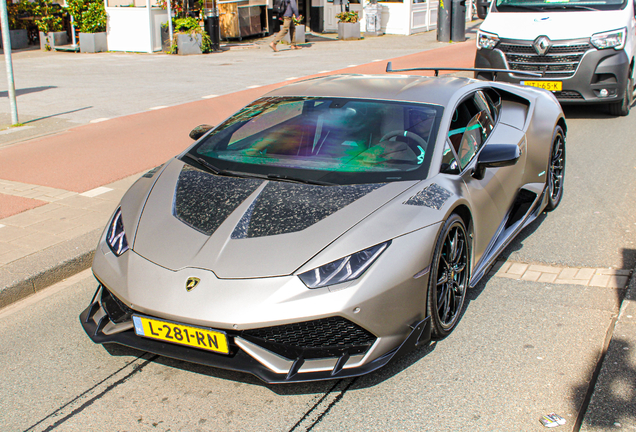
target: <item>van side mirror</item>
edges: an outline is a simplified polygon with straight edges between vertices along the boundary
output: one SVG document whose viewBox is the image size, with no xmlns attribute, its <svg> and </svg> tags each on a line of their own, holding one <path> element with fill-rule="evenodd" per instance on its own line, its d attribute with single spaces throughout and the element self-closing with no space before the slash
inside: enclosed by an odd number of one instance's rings
<svg viewBox="0 0 636 432">
<path fill-rule="evenodd" d="M 519 146 L 512 144 L 489 144 L 484 146 L 479 154 L 475 169 L 472 174 L 473 177 L 479 180 L 484 178 L 486 168 L 491 168 L 511 166 L 515 164 L 521 156 L 521 152 Z"/>
<path fill-rule="evenodd" d="M 214 126 L 203 124 L 196 127 L 189 133 L 189 137 L 194 140 L 197 140 L 214 127 Z"/>
</svg>

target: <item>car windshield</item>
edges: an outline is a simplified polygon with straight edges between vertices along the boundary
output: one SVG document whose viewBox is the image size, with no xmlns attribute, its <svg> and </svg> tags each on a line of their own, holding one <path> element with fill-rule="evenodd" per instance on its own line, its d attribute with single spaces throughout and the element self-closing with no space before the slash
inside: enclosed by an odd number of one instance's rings
<svg viewBox="0 0 636 432">
<path fill-rule="evenodd" d="M 374 183 L 426 178 L 443 108 L 433 105 L 373 100 L 315 97 L 265 97 L 254 102 L 228 119 L 188 151 L 187 155 L 195 160 L 202 158 L 205 163 L 225 172 L 248 174 L 339 184 Z"/>
<path fill-rule="evenodd" d="M 628 0 L 496 0 L 495 9 L 500 12 L 533 12 L 556 11 L 587 11 L 610 10 L 620 10 L 626 6 Z"/>
</svg>

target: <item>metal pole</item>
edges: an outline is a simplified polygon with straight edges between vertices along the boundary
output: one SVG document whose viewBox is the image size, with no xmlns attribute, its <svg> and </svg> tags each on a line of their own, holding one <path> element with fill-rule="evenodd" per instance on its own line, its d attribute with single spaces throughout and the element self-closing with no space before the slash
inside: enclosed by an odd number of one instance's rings
<svg viewBox="0 0 636 432">
<path fill-rule="evenodd" d="M 74 50 L 77 46 L 76 41 L 76 33 L 74 24 L 74 20 L 72 15 L 70 15 L 71 26 L 72 36 L 72 47 Z"/>
<path fill-rule="evenodd" d="M 19 123 L 18 116 L 15 90 L 11 52 L 11 43 L 9 29 L 8 16 L 6 0 L 0 0 L 0 23 L 2 27 L 2 39 L 3 43 L 6 67 L 8 84 L 8 91 L 11 109 L 12 124 L 14 125 Z"/>
<path fill-rule="evenodd" d="M 172 17 L 171 0 L 166 0 L 167 7 L 168 13 L 168 17 L 169 37 L 169 46 L 172 46 L 173 40 L 173 28 Z"/>
</svg>

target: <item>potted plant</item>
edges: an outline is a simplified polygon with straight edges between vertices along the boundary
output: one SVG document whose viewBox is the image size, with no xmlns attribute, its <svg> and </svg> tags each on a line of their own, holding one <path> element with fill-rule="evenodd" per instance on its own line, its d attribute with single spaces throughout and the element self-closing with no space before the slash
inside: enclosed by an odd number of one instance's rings
<svg viewBox="0 0 636 432">
<path fill-rule="evenodd" d="M 336 18 L 338 18 L 338 39 L 343 40 L 355 40 L 360 39 L 360 25 L 358 13 L 357 11 L 348 11 L 344 12 L 341 12 L 336 15 Z"/>
<path fill-rule="evenodd" d="M 210 52 L 212 49 L 212 45 L 210 37 L 203 29 L 197 19 L 189 17 L 177 18 L 173 19 L 174 39 L 170 51 L 172 54 L 177 53 L 181 55 L 198 54 Z"/>
<path fill-rule="evenodd" d="M 54 4 L 51 0 L 38 0 L 33 8 L 33 14 L 39 31 L 40 49 L 49 51 L 55 46 L 64 45 L 68 43 L 68 37 L 63 28 L 63 22 L 62 18 L 63 10 L 58 4 Z"/>
<path fill-rule="evenodd" d="M 28 20 L 23 19 L 32 15 L 32 6 L 29 0 L 22 0 L 18 3 L 9 3 L 7 6 L 11 44 L 11 49 L 19 49 L 26 48 L 28 44 Z M 0 39 L 0 47 L 2 47 L 2 42 Z"/>
<path fill-rule="evenodd" d="M 107 23 L 107 16 L 103 1 L 99 0 L 67 0 L 67 7 L 74 21 L 74 25 L 79 29 L 79 38 L 80 52 L 86 53 L 87 52 L 91 53 L 107 51 L 107 35 L 106 31 Z"/>
</svg>

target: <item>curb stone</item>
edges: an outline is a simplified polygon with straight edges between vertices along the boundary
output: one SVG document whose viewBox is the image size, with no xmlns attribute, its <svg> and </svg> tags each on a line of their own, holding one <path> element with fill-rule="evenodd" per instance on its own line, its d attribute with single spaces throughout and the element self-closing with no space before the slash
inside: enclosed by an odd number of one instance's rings
<svg viewBox="0 0 636 432">
<path fill-rule="evenodd" d="M 104 228 L 100 228 L 15 261 L 4 267 L 3 272 L 0 276 L 0 308 L 7 306 L 90 267 L 93 259 L 95 248 Z"/>
</svg>

